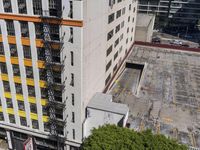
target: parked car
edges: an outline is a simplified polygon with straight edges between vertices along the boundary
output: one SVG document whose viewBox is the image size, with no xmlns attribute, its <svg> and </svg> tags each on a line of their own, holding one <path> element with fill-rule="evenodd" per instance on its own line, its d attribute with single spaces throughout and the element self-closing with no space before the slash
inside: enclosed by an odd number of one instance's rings
<svg viewBox="0 0 200 150">
<path fill-rule="evenodd" d="M 178 40 L 174 39 L 176 40 L 172 40 L 171 39 L 170 44 L 175 45 L 182 45 L 183 44 L 182 41 Z"/>
<path fill-rule="evenodd" d="M 152 38 L 152 43 L 161 43 L 161 39 L 159 37 L 156 37 Z"/>
</svg>

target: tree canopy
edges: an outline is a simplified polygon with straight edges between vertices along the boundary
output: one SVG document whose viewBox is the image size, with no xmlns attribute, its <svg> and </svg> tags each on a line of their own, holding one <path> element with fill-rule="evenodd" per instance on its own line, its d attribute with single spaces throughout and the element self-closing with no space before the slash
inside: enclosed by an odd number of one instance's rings
<svg viewBox="0 0 200 150">
<path fill-rule="evenodd" d="M 187 150 L 187 148 L 185 145 L 181 145 L 179 144 L 174 140 L 168 138 L 163 135 L 159 134 L 153 134 L 150 129 L 142 132 L 136 132 L 127 128 L 124 128 L 113 125 L 104 125 L 106 126 L 99 127 L 98 129 L 94 129 L 93 128 L 92 133 L 89 137 L 85 139 L 82 145 L 82 149 L 85 150 Z"/>
</svg>

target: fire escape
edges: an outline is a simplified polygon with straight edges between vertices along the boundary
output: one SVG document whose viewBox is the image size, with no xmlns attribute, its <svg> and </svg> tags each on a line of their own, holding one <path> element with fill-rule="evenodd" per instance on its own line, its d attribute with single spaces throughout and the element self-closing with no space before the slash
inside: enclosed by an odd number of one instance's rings
<svg viewBox="0 0 200 150">
<path fill-rule="evenodd" d="M 49 11 L 44 11 L 42 16 L 41 17 L 42 21 L 43 39 L 44 49 L 45 55 L 45 67 L 47 88 L 46 92 L 48 99 L 48 104 L 47 108 L 49 117 L 49 122 L 48 124 L 51 137 L 57 140 L 57 145 L 58 149 L 63 149 L 60 147 L 64 145 L 64 128 L 66 124 L 66 120 L 63 116 L 63 112 L 65 108 L 65 101 L 62 100 L 62 94 L 64 89 L 64 85 L 62 83 L 61 78 L 61 74 L 63 67 L 63 65 L 60 59 L 60 54 L 63 47 L 63 37 L 60 36 L 60 33 L 62 17 L 61 8 L 60 9 L 56 8 L 54 9 L 49 8 Z M 53 20 L 54 24 L 51 23 Z M 58 71 L 60 72 L 55 72 Z"/>
</svg>

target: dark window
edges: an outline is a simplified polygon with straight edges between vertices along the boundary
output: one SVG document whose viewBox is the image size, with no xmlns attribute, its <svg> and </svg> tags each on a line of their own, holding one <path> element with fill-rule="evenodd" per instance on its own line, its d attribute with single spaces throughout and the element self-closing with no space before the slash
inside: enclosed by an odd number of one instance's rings
<svg viewBox="0 0 200 150">
<path fill-rule="evenodd" d="M 4 47 L 2 42 L 0 42 L 0 55 L 4 55 Z"/>
<path fill-rule="evenodd" d="M 8 81 L 3 81 L 4 91 L 6 92 L 10 92 L 10 86 Z"/>
<path fill-rule="evenodd" d="M 4 10 L 5 12 L 12 13 L 12 9 L 11 0 L 3 0 L 3 4 Z"/>
<path fill-rule="evenodd" d="M 10 55 L 13 57 L 17 57 L 18 56 L 17 49 L 16 45 L 14 44 L 9 44 L 10 50 Z"/>
<path fill-rule="evenodd" d="M 13 36 L 15 35 L 15 30 L 13 21 L 7 20 L 6 19 L 7 33 L 8 35 Z"/>
<path fill-rule="evenodd" d="M 27 122 L 25 117 L 20 117 L 20 121 L 22 126 L 27 126 Z"/>
<path fill-rule="evenodd" d="M 110 75 L 106 78 L 105 85 L 107 85 L 111 78 L 111 74 L 108 74 Z"/>
<path fill-rule="evenodd" d="M 73 29 L 74 28 L 70 27 L 70 33 L 69 42 L 72 43 L 74 42 L 73 35 Z"/>
<path fill-rule="evenodd" d="M 74 107 L 75 102 L 74 95 L 73 93 L 71 94 L 72 100 L 72 104 Z"/>
<path fill-rule="evenodd" d="M 20 70 L 19 65 L 12 64 L 14 65 L 12 65 L 13 71 L 14 76 L 20 76 Z"/>
<path fill-rule="evenodd" d="M 25 66 L 26 72 L 26 78 L 33 78 L 33 68 L 28 66 Z"/>
<path fill-rule="evenodd" d="M 107 49 L 106 56 L 108 56 L 112 51 L 113 45 L 112 47 L 112 45 Z"/>
<path fill-rule="evenodd" d="M 38 121 L 36 120 L 32 120 L 32 127 L 35 129 L 39 129 Z"/>
<path fill-rule="evenodd" d="M 116 26 L 115 33 L 117 33 L 120 29 L 120 24 Z"/>
<path fill-rule="evenodd" d="M 32 113 L 36 113 L 37 115 L 37 108 L 36 104 L 30 103 L 30 110 Z"/>
<path fill-rule="evenodd" d="M 114 56 L 114 61 L 118 56 L 118 52 L 116 52 Z"/>
<path fill-rule="evenodd" d="M 23 46 L 23 48 L 24 58 L 31 59 L 31 51 L 30 46 Z"/>
<path fill-rule="evenodd" d="M 42 0 L 35 0 L 31 1 L 33 2 L 33 11 L 35 15 L 42 15 Z"/>
<path fill-rule="evenodd" d="M 23 14 L 27 14 L 26 0 L 18 0 L 18 7 L 19 13 Z"/>
<path fill-rule="evenodd" d="M 74 64 L 74 55 L 73 51 L 70 52 L 71 58 L 71 66 L 75 65 Z"/>
<path fill-rule="evenodd" d="M 31 96 L 35 97 L 35 91 L 34 86 L 28 86 L 28 92 L 29 96 Z"/>
<path fill-rule="evenodd" d="M 70 85 L 73 86 L 74 86 L 74 75 L 75 74 L 71 73 L 71 80 Z"/>
<path fill-rule="evenodd" d="M 114 48 L 115 47 L 119 44 L 119 37 L 115 42 Z"/>
<path fill-rule="evenodd" d="M 114 13 L 108 16 L 108 24 L 109 24 L 114 21 L 114 15 L 115 17 Z"/>
<path fill-rule="evenodd" d="M 0 63 L 1 74 L 2 73 L 7 74 L 7 67 L 5 63 Z"/>
<path fill-rule="evenodd" d="M 39 60 L 45 60 L 45 50 L 42 48 L 37 48 L 38 61 Z"/>
<path fill-rule="evenodd" d="M 15 87 L 17 95 L 18 94 L 22 94 L 23 93 L 22 90 L 22 85 L 17 83 L 15 83 Z"/>
<path fill-rule="evenodd" d="M 114 33 L 112 29 L 107 35 L 107 41 L 108 41 L 112 38 L 114 34 L 112 33 Z"/>
<path fill-rule="evenodd" d="M 108 71 L 112 63 L 112 60 L 111 60 L 107 63 L 106 67 L 106 71 Z"/>
<path fill-rule="evenodd" d="M 21 30 L 21 36 L 24 37 L 29 37 L 29 31 L 28 26 L 28 22 L 20 22 Z"/>
<path fill-rule="evenodd" d="M 8 108 L 13 108 L 13 106 L 12 99 L 8 98 L 6 98 L 7 109 Z"/>
<path fill-rule="evenodd" d="M 24 111 L 25 111 L 25 109 L 24 102 L 22 101 L 18 101 L 18 109 Z"/>
<path fill-rule="evenodd" d="M 4 121 L 4 119 L 3 112 L 0 112 L 0 121 Z"/>
<path fill-rule="evenodd" d="M 10 123 L 14 123 L 15 125 L 15 116 L 11 114 L 9 114 L 9 119 Z"/>
<path fill-rule="evenodd" d="M 118 10 L 116 16 L 116 18 L 119 18 L 121 15 L 121 10 Z"/>
<path fill-rule="evenodd" d="M 72 112 L 72 121 L 74 124 L 75 120 L 75 114 L 76 113 Z"/>
<path fill-rule="evenodd" d="M 43 28 L 42 24 L 38 23 L 35 23 L 35 30 L 36 38 L 38 39 L 42 39 L 43 37 L 42 33 L 43 29 Z"/>
</svg>

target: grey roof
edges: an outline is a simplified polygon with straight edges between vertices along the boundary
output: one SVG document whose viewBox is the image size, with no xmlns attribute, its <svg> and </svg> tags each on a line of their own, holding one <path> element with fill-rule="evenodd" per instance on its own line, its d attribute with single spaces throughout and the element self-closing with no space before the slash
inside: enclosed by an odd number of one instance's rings
<svg viewBox="0 0 200 150">
<path fill-rule="evenodd" d="M 149 14 L 145 14 L 139 13 L 137 15 L 137 19 L 136 26 L 139 27 L 148 27 L 150 23 L 152 20 L 153 18 L 154 20 L 154 15 Z"/>
<path fill-rule="evenodd" d="M 129 110 L 128 106 L 125 104 L 123 104 L 112 102 L 112 95 L 108 94 L 98 93 L 96 93 L 92 98 L 89 103 L 87 107 L 90 108 L 98 109 L 101 110 L 115 113 L 119 114 L 126 115 Z"/>
</svg>

